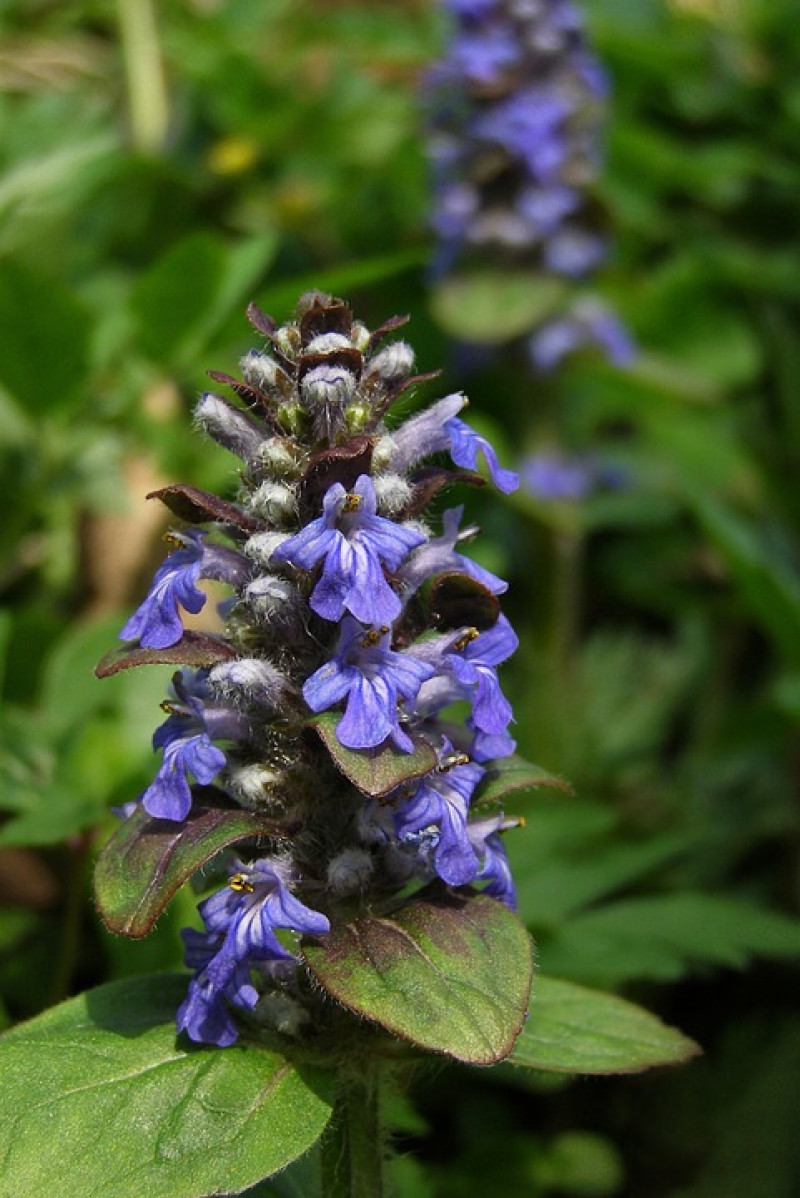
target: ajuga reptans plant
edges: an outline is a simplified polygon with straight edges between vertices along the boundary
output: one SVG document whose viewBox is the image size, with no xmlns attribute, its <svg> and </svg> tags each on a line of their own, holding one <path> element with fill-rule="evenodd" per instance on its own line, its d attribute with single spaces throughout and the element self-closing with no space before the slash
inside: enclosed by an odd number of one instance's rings
<svg viewBox="0 0 800 1198">
<path fill-rule="evenodd" d="M 431 223 L 439 244 L 433 273 L 441 276 L 457 268 L 484 264 L 572 281 L 582 280 L 599 266 L 608 252 L 603 213 L 593 191 L 602 164 L 602 140 L 607 83 L 603 68 L 589 46 L 579 5 L 570 0 L 442 0 L 454 24 L 443 58 L 429 71 L 425 86 L 433 192 Z M 528 350 L 537 369 L 550 370 L 568 354 L 586 345 L 599 345 L 615 363 L 626 363 L 633 353 L 630 338 L 615 316 L 596 300 L 583 297 L 547 318 L 529 339 Z"/>
<path fill-rule="evenodd" d="M 100 856 L 96 886 L 100 909 L 111 928 L 137 936 L 147 930 L 179 884 L 194 874 L 211 893 L 198 906 L 204 929 L 185 929 L 186 965 L 194 972 L 177 1015 L 177 1028 L 196 1042 L 227 1046 L 238 1039 L 278 1037 L 325 1048 L 325 1036 L 346 1007 L 413 1041 L 402 1014 L 384 1015 L 379 1000 L 355 999 L 335 972 L 354 926 L 390 971 L 404 947 L 386 939 L 386 926 L 422 919 L 434 939 L 454 920 L 503 919 L 520 928 L 520 959 L 528 960 L 527 937 L 510 912 L 516 901 L 501 834 L 516 824 L 499 807 L 503 763 L 514 751 L 511 710 L 496 673 L 518 641 L 498 602 L 507 585 L 462 552 L 476 529 L 461 527 L 462 508 L 449 507 L 433 522 L 425 510 L 454 481 L 481 485 L 480 460 L 499 491 L 511 492 L 518 478 L 500 465 L 490 444 L 462 419 L 465 395 L 452 393 L 402 422 L 393 419 L 392 404 L 425 376 L 412 376 L 414 355 L 407 342 L 387 339 L 404 321 L 396 317 L 371 333 L 339 300 L 313 292 L 301 298 L 295 319 L 280 327 L 253 305 L 248 313 L 264 344 L 242 359 L 242 381 L 216 374 L 234 398 L 204 393 L 195 409 L 196 426 L 241 460 L 237 496 L 232 502 L 187 485 L 168 486 L 155 493 L 181 522 L 167 537 L 171 549 L 142 604 L 120 632 L 127 645 L 101 663 L 100 674 L 151 662 L 179 664 L 153 743 L 161 764 L 139 801 L 122 809 L 123 823 Z M 209 633 L 184 630 L 182 611 L 198 614 L 208 601 L 199 583 L 206 578 L 228 585 L 231 594 L 219 605 L 224 627 Z M 522 1024 L 530 976 L 524 963 L 514 1012 L 483 1060 L 505 1056 Z M 446 717 L 455 702 L 469 714 L 459 722 Z M 120 898 L 119 873 L 134 878 Z M 353 1036 L 363 1033 L 363 1020 L 351 1019 Z"/>
</svg>

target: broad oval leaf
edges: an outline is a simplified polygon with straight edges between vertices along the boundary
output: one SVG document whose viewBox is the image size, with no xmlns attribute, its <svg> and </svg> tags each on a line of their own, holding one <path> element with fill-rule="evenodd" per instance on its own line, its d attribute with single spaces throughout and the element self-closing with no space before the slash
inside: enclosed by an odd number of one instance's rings
<svg viewBox="0 0 800 1198">
<path fill-rule="evenodd" d="M 247 838 L 284 835 L 291 829 L 254 811 L 196 803 L 187 819 L 181 822 L 152 818 L 141 806 L 124 821 L 105 845 L 98 858 L 94 875 L 95 900 L 99 913 L 109 930 L 135 938 L 143 937 L 149 932 L 179 887 L 221 849 Z"/>
<path fill-rule="evenodd" d="M 433 770 L 437 764 L 437 755 L 430 743 L 419 735 L 412 735 L 415 747 L 413 753 L 404 753 L 388 743 L 373 749 L 351 750 L 342 745 L 336 735 L 336 728 L 342 716 L 340 712 L 327 712 L 309 719 L 308 725 L 316 729 L 338 769 L 362 792 L 373 797 L 379 797 L 387 794 L 403 783 L 419 778 Z"/>
<path fill-rule="evenodd" d="M 175 1010 L 185 996 L 188 975 L 167 974 L 132 978 L 106 985 L 62 1004 L 0 1037 L 0 1150 L 3 1194 L 51 1195 L 66 1198 L 202 1198 L 212 1194 L 237 1193 L 282 1168 L 306 1152 L 320 1137 L 331 1115 L 331 1075 L 304 1067 L 298 1069 L 281 1056 L 250 1045 L 205 1049 L 175 1041 Z"/>
<path fill-rule="evenodd" d="M 306 943 L 302 950 L 314 976 L 340 1003 L 419 1047 L 476 1065 L 490 1065 L 507 1057 L 525 1020 L 533 968 L 530 936 L 515 915 L 494 899 L 474 893 L 453 894 L 437 888 L 415 899 L 388 917 L 365 916 L 335 927 L 320 943 Z"/>
<path fill-rule="evenodd" d="M 157 664 L 171 664 L 198 667 L 210 666 L 222 661 L 230 660 L 236 656 L 236 649 L 227 642 L 212 635 L 186 630 L 176 644 L 163 649 L 141 647 L 136 643 L 129 643 L 108 653 L 96 667 L 95 673 L 98 678 L 110 677 L 117 673 L 140 665 Z"/>
<path fill-rule="evenodd" d="M 529 1017 L 510 1057 L 511 1064 L 549 1071 L 591 1074 L 634 1073 L 656 1066 L 683 1063 L 701 1052 L 696 1043 L 676 1029 L 661 1022 L 656 1016 L 636 1005 L 615 995 L 597 991 L 554 978 L 538 975 L 534 985 Z"/>
<path fill-rule="evenodd" d="M 487 764 L 485 774 L 472 799 L 471 807 L 502 801 L 508 794 L 531 789 L 556 789 L 568 794 L 574 794 L 573 789 L 567 781 L 516 755 L 496 760 Z"/>
<path fill-rule="evenodd" d="M 493 269 L 483 269 L 453 275 L 434 289 L 431 304 L 434 317 L 446 332 L 462 340 L 479 344 L 503 343 L 531 332 L 560 306 L 567 295 L 568 288 L 564 280 L 527 271 L 512 272 Z"/>
</svg>

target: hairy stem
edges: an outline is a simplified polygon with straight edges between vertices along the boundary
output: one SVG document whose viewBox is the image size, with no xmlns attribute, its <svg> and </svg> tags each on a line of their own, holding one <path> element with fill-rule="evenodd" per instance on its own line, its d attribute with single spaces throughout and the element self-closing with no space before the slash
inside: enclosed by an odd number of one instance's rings
<svg viewBox="0 0 800 1198">
<path fill-rule="evenodd" d="M 373 1061 L 365 1061 L 361 1072 L 342 1072 L 333 1119 L 322 1143 L 322 1162 L 323 1192 L 326 1198 L 383 1198 L 383 1175 L 384 1144 L 380 1113 L 380 1088 L 379 1065 Z"/>
</svg>

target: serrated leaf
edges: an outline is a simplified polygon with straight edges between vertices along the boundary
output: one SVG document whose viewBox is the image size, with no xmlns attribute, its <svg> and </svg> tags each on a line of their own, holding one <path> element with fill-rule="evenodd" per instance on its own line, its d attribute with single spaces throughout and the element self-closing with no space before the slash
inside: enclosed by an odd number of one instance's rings
<svg viewBox="0 0 800 1198">
<path fill-rule="evenodd" d="M 527 271 L 514 272 L 486 269 L 452 276 L 434 288 L 431 304 L 434 317 L 446 332 L 462 340 L 479 344 L 502 343 L 531 332 L 562 303 L 569 290 L 563 280 Z"/>
<path fill-rule="evenodd" d="M 475 1064 L 489 1065 L 506 1058 L 525 1019 L 533 969 L 532 945 L 526 930 L 513 913 L 490 897 L 474 894 L 454 894 L 438 889 L 414 899 L 388 917 L 364 916 L 337 926 L 319 943 L 305 943 L 303 950 L 308 965 L 320 984 L 345 1006 L 420 1047 Z"/>
<path fill-rule="evenodd" d="M 137 938 L 147 934 L 180 886 L 223 848 L 244 839 L 286 834 L 285 826 L 254 811 L 211 805 L 196 801 L 186 820 L 179 822 L 152 818 L 141 806 L 123 822 L 103 848 L 97 860 L 94 879 L 95 899 L 100 914 L 110 931 Z"/>
<path fill-rule="evenodd" d="M 516 755 L 488 763 L 486 772 L 472 799 L 471 807 L 502 801 L 508 794 L 531 789 L 556 789 L 568 794 L 574 793 L 573 789 L 567 781 Z"/>
<path fill-rule="evenodd" d="M 751 958 L 800 958 L 800 921 L 754 905 L 730 894 L 681 893 L 622 899 L 573 916 L 539 947 L 543 964 L 548 970 L 595 985 L 614 987 L 628 981 L 674 981 L 689 973 L 696 964 L 742 969 Z"/>
<path fill-rule="evenodd" d="M 341 718 L 341 713 L 327 712 L 308 720 L 308 724 L 318 732 L 338 769 L 362 792 L 373 797 L 383 796 L 402 784 L 425 775 L 437 766 L 436 750 L 422 736 L 412 735 L 415 747 L 412 753 L 404 753 L 389 744 L 366 750 L 351 750 L 341 745 L 336 735 L 336 728 Z"/>
<path fill-rule="evenodd" d="M 300 1157 L 321 1135 L 331 1114 L 331 1075 L 293 1065 L 280 1056 L 252 1046 L 200 1049 L 175 1041 L 175 1010 L 185 996 L 188 975 L 164 974 L 117 981 L 75 998 L 0 1036 L 0 1144 L 3 1194 L 30 1195 L 58 1194 L 58 1198 L 201 1198 L 212 1194 L 237 1193 Z"/>
<path fill-rule="evenodd" d="M 236 656 L 236 649 L 227 642 L 212 635 L 185 630 L 180 640 L 168 648 L 143 648 L 136 644 L 129 643 L 108 653 L 95 668 L 97 678 L 106 678 L 125 670 L 143 665 L 156 664 L 188 665 L 196 668 L 210 666 L 222 661 L 230 660 Z"/>
<path fill-rule="evenodd" d="M 534 984 L 529 1017 L 514 1046 L 509 1063 L 530 1068 L 572 1073 L 601 1074 L 638 1072 L 659 1065 L 683 1063 L 700 1053 L 699 1047 L 681 1032 L 663 1023 L 655 1016 L 627 1000 L 539 974 Z"/>
</svg>

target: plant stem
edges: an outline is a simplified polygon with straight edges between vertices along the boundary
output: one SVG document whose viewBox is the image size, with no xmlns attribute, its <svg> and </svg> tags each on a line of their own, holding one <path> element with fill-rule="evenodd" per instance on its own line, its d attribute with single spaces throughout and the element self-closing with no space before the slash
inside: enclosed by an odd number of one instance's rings
<svg viewBox="0 0 800 1198">
<path fill-rule="evenodd" d="M 380 1115 L 379 1064 L 367 1059 L 360 1072 L 341 1071 L 335 1114 L 322 1143 L 322 1162 L 323 1192 L 326 1198 L 382 1198 L 384 1145 Z"/>
<path fill-rule="evenodd" d="M 165 147 L 169 120 L 168 102 L 154 9 L 152 0 L 117 0 L 121 42 L 128 91 L 131 138 L 135 148 L 144 153 L 158 153 Z"/>
</svg>

